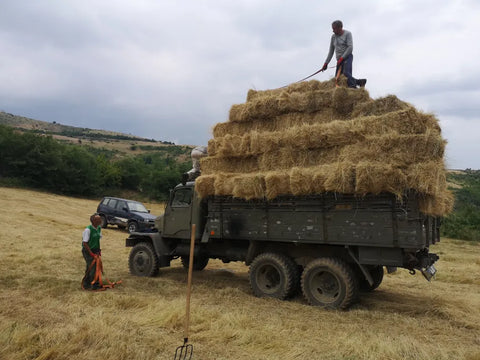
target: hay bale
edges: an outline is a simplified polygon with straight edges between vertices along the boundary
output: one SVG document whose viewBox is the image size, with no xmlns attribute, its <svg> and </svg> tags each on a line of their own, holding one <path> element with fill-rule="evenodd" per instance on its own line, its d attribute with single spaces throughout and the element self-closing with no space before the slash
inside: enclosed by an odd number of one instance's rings
<svg viewBox="0 0 480 360">
<path fill-rule="evenodd" d="M 412 106 L 405 109 L 393 111 L 378 115 L 361 116 L 350 120 L 353 126 L 360 132 L 364 134 L 377 135 L 394 131 L 400 134 L 424 134 L 427 130 L 436 131 L 439 135 L 441 132 L 438 122 L 433 115 L 428 114 L 424 114 L 415 110 Z"/>
<path fill-rule="evenodd" d="M 333 99 L 334 90 L 329 91 L 321 90 L 303 93 L 294 92 L 292 93 L 282 92 L 277 96 L 264 96 L 243 104 L 238 104 L 232 105 L 229 115 L 229 121 L 234 122 L 247 122 L 262 119 L 270 119 L 276 116 L 292 112 L 309 113 L 313 113 L 327 107 L 331 107 Z"/>
<path fill-rule="evenodd" d="M 230 195 L 246 199 L 263 198 L 272 199 L 280 195 L 306 195 L 326 192 L 338 192 L 362 196 L 369 193 L 388 192 L 400 197 L 413 190 L 419 195 L 422 212 L 432 215 L 444 215 L 451 210 L 453 198 L 447 187 L 443 159 L 446 143 L 437 120 L 433 115 L 423 113 L 392 95 L 373 100 L 364 89 L 347 89 L 343 76 L 340 81 L 345 86 L 336 88 L 334 79 L 327 82 L 310 81 L 291 85 L 285 88 L 263 91 L 249 90 L 246 103 L 234 105 L 230 108 L 229 121 L 217 124 L 213 130 L 214 137 L 208 144 L 209 156 L 201 160 L 202 175 L 197 180 L 197 192 L 203 197 L 210 195 Z"/>
<path fill-rule="evenodd" d="M 445 192 L 446 188 L 446 173 L 443 161 L 443 158 L 429 161 L 411 164 L 408 169 L 408 185 L 413 189 L 420 193 L 428 195 L 437 196 Z"/>
<path fill-rule="evenodd" d="M 214 138 L 224 137 L 228 134 L 235 135 L 242 135 L 248 132 L 253 131 L 263 132 L 280 131 L 287 129 L 293 126 L 297 126 L 303 124 L 308 124 L 323 123 L 332 121 L 332 108 L 326 108 L 315 112 L 307 114 L 301 113 L 289 113 L 276 116 L 272 118 L 267 118 L 257 119 L 256 121 L 234 122 L 229 122 L 219 123 L 214 126 L 212 131 Z"/>
<path fill-rule="evenodd" d="M 263 174 L 248 174 L 234 177 L 234 182 L 235 184 L 232 193 L 233 196 L 237 198 L 242 198 L 247 200 L 254 199 L 260 199 L 265 197 L 266 191 L 265 178 Z"/>
<path fill-rule="evenodd" d="M 330 90 L 336 87 L 334 78 L 330 79 L 331 80 L 321 82 L 316 80 L 307 81 L 290 84 L 289 86 L 284 87 L 276 89 L 267 90 L 259 91 L 251 89 L 248 91 L 246 100 L 247 102 L 255 100 L 262 97 L 279 96 L 282 92 L 289 93 L 298 92 L 302 93 L 315 91 L 318 90 Z M 347 79 L 342 76 L 340 83 L 341 86 L 346 86 Z"/>
<path fill-rule="evenodd" d="M 325 183 L 331 173 L 332 165 L 326 165 L 324 166 L 318 166 L 306 168 L 295 167 L 290 170 L 290 190 L 289 194 L 298 195 L 320 194 L 326 191 Z"/>
<path fill-rule="evenodd" d="M 233 194 L 233 190 L 235 186 L 235 177 L 234 175 L 233 177 L 231 173 L 218 173 L 215 175 L 214 188 L 214 195 L 223 196 L 231 195 Z"/>
<path fill-rule="evenodd" d="M 392 164 L 385 163 L 371 162 L 364 161 L 357 164 L 355 173 L 356 177 L 355 194 L 365 195 L 369 193 L 378 194 L 384 192 L 388 192 L 393 194 L 400 198 L 404 193 L 407 188 L 407 176 L 404 169 L 394 167 Z"/>
<path fill-rule="evenodd" d="M 258 156 L 258 166 L 257 171 L 265 172 L 266 171 L 272 171 L 284 169 L 290 169 L 294 167 L 310 167 L 332 163 L 337 161 L 342 147 L 335 147 L 323 149 L 316 149 L 300 151 L 297 149 L 289 147 L 284 147 L 274 151 L 266 152 Z"/>
<path fill-rule="evenodd" d="M 249 157 L 241 158 L 227 157 L 209 156 L 200 160 L 200 166 L 203 174 L 208 175 L 213 174 L 218 172 L 237 173 L 249 173 L 258 171 L 258 158 L 253 156 Z"/>
<path fill-rule="evenodd" d="M 450 191 L 446 191 L 436 196 L 426 195 L 422 194 L 418 194 L 419 198 L 419 207 L 420 211 L 426 214 L 434 216 L 442 217 L 452 212 L 454 204 L 454 196 Z"/>
<path fill-rule="evenodd" d="M 368 160 L 393 164 L 398 167 L 407 166 L 414 163 L 426 161 L 430 159 L 442 159 L 444 154 L 446 143 L 437 133 L 428 131 L 424 134 L 417 134 L 403 135 L 395 133 L 389 133 L 378 136 L 367 136 L 364 141 L 358 142 L 354 144 L 345 146 L 341 149 L 338 160 L 356 163 L 366 160 Z"/>
<path fill-rule="evenodd" d="M 273 199 L 280 195 L 285 195 L 291 193 L 290 186 L 290 173 L 285 172 L 274 171 L 276 172 L 267 172 L 264 177 L 266 190 L 265 191 L 265 195 L 267 199 Z"/>
<path fill-rule="evenodd" d="M 405 110 L 412 107 L 411 105 L 403 101 L 399 100 L 396 96 L 392 95 L 387 95 L 389 96 L 379 98 L 374 100 L 370 99 L 365 102 L 356 104 L 356 105 L 352 113 L 352 117 L 364 116 L 377 115 L 381 115 L 388 112 L 393 112 L 398 111 Z"/>
<path fill-rule="evenodd" d="M 195 182 L 195 190 L 201 198 L 204 198 L 215 193 L 215 175 L 202 175 L 196 179 Z"/>
<path fill-rule="evenodd" d="M 367 91 L 363 89 L 354 89 L 341 87 L 337 87 L 333 93 L 332 106 L 333 111 L 333 115 L 337 118 L 347 118 L 351 117 L 351 115 L 356 105 L 368 101 L 369 95 Z"/>
</svg>

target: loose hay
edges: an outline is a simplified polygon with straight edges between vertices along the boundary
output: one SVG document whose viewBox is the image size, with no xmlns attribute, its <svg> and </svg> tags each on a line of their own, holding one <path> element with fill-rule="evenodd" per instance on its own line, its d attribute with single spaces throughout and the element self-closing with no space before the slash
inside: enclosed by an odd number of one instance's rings
<svg viewBox="0 0 480 360">
<path fill-rule="evenodd" d="M 230 110 L 229 121 L 217 124 L 213 130 L 214 138 L 209 141 L 208 148 L 209 156 L 201 160 L 202 175 L 196 181 L 196 191 L 203 197 L 214 195 L 229 195 L 245 199 L 263 198 L 272 199 L 280 195 L 302 195 L 317 194 L 329 191 L 360 195 L 371 193 L 389 192 L 400 198 L 413 189 L 419 196 L 421 209 L 424 213 L 437 216 L 445 215 L 452 210 L 453 198 L 446 185 L 445 167 L 443 161 L 446 142 L 441 136 L 441 129 L 435 116 L 417 111 L 414 107 L 392 95 L 373 100 L 364 89 L 348 89 L 342 76 L 341 87 L 335 87 L 334 79 L 325 82 L 311 81 L 293 84 L 285 88 L 262 91 L 249 90 L 246 103 L 233 105 Z"/>
</svg>

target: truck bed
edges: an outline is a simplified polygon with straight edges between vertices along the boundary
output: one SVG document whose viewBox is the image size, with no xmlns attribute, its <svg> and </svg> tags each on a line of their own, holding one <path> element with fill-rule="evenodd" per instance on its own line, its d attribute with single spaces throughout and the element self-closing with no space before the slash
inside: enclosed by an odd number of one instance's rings
<svg viewBox="0 0 480 360">
<path fill-rule="evenodd" d="M 418 209 L 418 202 L 413 193 L 399 201 L 394 195 L 386 193 L 361 197 L 350 195 L 330 193 L 320 195 L 296 197 L 279 197 L 271 201 L 257 200 L 247 201 L 230 197 L 213 197 L 209 199 L 207 227 L 211 238 L 258 240 L 320 244 L 420 249 L 426 247 L 439 240 L 438 219 L 422 215 Z"/>
</svg>

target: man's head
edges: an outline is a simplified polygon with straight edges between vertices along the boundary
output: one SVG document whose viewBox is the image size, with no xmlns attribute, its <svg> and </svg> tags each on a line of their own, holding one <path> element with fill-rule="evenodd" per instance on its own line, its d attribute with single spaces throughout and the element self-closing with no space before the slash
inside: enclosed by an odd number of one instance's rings
<svg viewBox="0 0 480 360">
<path fill-rule="evenodd" d="M 101 216 L 96 213 L 92 215 L 91 214 L 90 220 L 91 224 L 96 228 L 101 225 L 102 221 Z"/>
<path fill-rule="evenodd" d="M 338 20 L 335 20 L 332 24 L 332 29 L 335 35 L 342 35 L 343 33 L 343 25 L 342 21 Z"/>
</svg>

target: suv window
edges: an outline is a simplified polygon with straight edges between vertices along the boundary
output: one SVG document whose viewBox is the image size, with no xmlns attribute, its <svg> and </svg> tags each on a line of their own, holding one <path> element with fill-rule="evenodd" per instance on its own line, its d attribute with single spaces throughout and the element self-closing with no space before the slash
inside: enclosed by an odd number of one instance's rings
<svg viewBox="0 0 480 360">
<path fill-rule="evenodd" d="M 172 200 L 172 206 L 186 206 L 190 205 L 192 198 L 192 192 L 190 188 L 185 188 L 183 189 L 178 189 L 174 194 L 174 196 Z"/>
<path fill-rule="evenodd" d="M 117 200 L 115 199 L 110 199 L 110 201 L 108 203 L 108 207 L 113 208 L 115 208 L 117 203 Z"/>
<path fill-rule="evenodd" d="M 124 201 L 118 201 L 117 206 L 116 204 L 116 209 L 120 211 L 124 211 L 124 208 L 128 207 L 127 206 L 126 202 Z"/>
<path fill-rule="evenodd" d="M 128 201 L 128 208 L 132 211 L 143 213 L 147 213 L 149 212 L 143 204 L 138 202 Z"/>
</svg>

